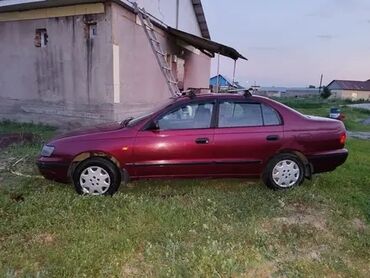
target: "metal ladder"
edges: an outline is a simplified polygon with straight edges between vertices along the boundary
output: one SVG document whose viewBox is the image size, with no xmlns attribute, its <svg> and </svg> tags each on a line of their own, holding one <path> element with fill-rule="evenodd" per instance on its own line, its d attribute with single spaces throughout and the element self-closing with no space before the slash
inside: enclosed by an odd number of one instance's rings
<svg viewBox="0 0 370 278">
<path fill-rule="evenodd" d="M 150 43 L 152 50 L 156 57 L 158 63 L 165 78 L 169 88 L 170 92 L 173 96 L 177 96 L 182 95 L 178 87 L 177 82 L 173 74 L 171 69 L 166 60 L 166 55 L 163 50 L 160 43 L 155 34 L 154 28 L 149 16 L 144 9 L 139 8 L 135 1 L 134 6 L 139 18 Z"/>
</svg>

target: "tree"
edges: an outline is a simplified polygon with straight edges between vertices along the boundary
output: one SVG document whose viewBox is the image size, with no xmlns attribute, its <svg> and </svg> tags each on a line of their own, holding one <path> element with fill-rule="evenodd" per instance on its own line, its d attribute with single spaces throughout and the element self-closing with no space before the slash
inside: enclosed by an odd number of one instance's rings
<svg viewBox="0 0 370 278">
<path fill-rule="evenodd" d="M 323 98 L 326 99 L 330 97 L 331 96 L 331 92 L 329 88 L 325 86 L 324 85 L 322 93 L 319 95 Z"/>
</svg>

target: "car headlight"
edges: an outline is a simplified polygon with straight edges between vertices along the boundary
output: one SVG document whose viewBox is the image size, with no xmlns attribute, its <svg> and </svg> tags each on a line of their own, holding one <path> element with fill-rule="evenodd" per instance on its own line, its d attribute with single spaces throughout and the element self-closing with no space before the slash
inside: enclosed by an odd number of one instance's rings
<svg viewBox="0 0 370 278">
<path fill-rule="evenodd" d="M 41 156 L 48 157 L 50 157 L 52 154 L 55 148 L 54 146 L 44 145 L 41 151 Z"/>
</svg>

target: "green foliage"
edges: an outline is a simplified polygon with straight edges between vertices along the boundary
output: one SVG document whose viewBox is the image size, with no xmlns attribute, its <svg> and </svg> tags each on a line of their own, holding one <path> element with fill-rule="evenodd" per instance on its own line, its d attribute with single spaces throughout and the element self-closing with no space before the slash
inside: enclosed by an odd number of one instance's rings
<svg viewBox="0 0 370 278">
<path fill-rule="evenodd" d="M 326 99 L 330 97 L 331 96 L 331 92 L 329 88 L 325 86 L 324 85 L 323 90 L 321 94 L 321 97 L 324 99 Z"/>
<path fill-rule="evenodd" d="M 340 107 L 341 111 L 345 116 L 344 123 L 347 129 L 351 131 L 370 131 L 370 125 L 366 125 L 362 124 L 363 120 L 364 120 L 370 117 L 370 112 L 369 110 L 350 107 L 347 105 L 352 103 L 345 100 L 315 98 L 301 99 L 287 98 L 277 99 L 277 100 L 299 111 L 304 114 L 311 115 L 315 115 L 319 116 L 328 117 L 330 112 L 330 107 Z"/>
<path fill-rule="evenodd" d="M 72 186 L 52 182 L 42 179 L 15 176 L 0 167 L 0 277 L 148 277 L 190 277 L 285 276 L 289 277 L 306 276 L 321 277 L 326 276 L 367 277 L 369 272 L 368 259 L 370 255 L 370 201 L 370 178 L 368 174 L 370 163 L 370 141 L 365 141 L 350 139 L 347 145 L 350 152 L 349 160 L 334 172 L 316 176 L 296 189 L 285 191 L 271 191 L 258 181 L 236 180 L 210 180 L 144 181 L 131 183 L 113 197 L 82 197 L 75 194 Z M 40 151 L 37 144 L 12 145 L 0 153 L 0 166 L 12 163 L 27 154 L 33 157 Z M 33 159 L 28 159 L 17 166 L 23 172 L 34 174 Z M 27 131 L 35 132 L 43 138 L 50 136 L 49 129 L 28 125 Z M 17 131 L 21 128 L 14 123 L 12 128 L 6 123 L 7 132 Z M 2 132 L 5 125 L 0 125 Z"/>
</svg>

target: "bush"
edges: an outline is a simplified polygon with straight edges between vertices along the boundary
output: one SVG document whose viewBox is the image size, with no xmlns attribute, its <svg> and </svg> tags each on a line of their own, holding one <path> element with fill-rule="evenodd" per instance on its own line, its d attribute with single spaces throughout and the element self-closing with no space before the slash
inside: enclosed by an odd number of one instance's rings
<svg viewBox="0 0 370 278">
<path fill-rule="evenodd" d="M 324 88 L 323 86 L 323 90 L 321 94 L 319 95 L 323 98 L 326 99 L 330 97 L 331 96 L 331 92 L 329 88 L 325 86 Z"/>
</svg>

